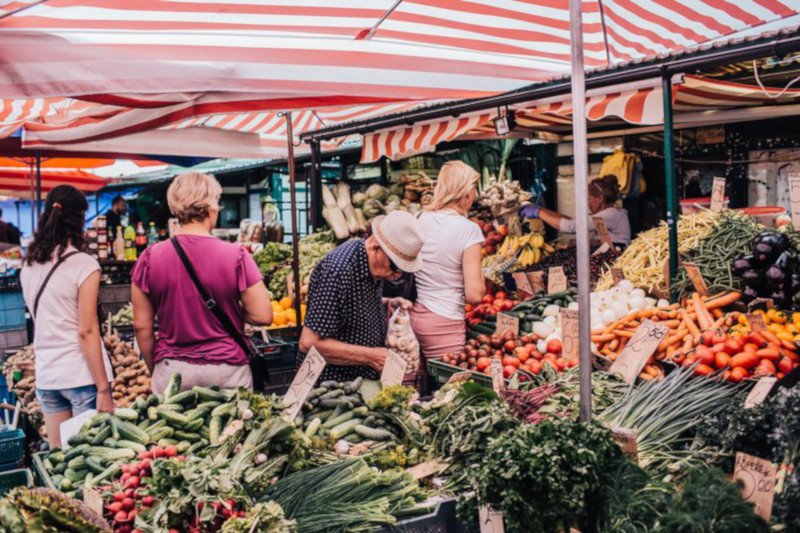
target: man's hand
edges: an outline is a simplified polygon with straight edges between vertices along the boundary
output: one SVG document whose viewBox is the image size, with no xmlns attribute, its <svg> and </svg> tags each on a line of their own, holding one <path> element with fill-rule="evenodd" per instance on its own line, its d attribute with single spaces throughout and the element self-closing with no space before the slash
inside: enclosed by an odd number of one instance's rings
<svg viewBox="0 0 800 533">
<path fill-rule="evenodd" d="M 399 297 L 388 299 L 385 301 L 389 314 L 393 313 L 398 307 L 406 310 L 410 310 L 413 306 L 412 302 L 403 298 Z"/>
<path fill-rule="evenodd" d="M 103 390 L 98 389 L 96 396 L 96 409 L 98 413 L 106 412 L 110 413 L 114 413 L 114 407 L 113 400 L 111 396 L 110 389 L 106 388 Z"/>
<path fill-rule="evenodd" d="M 378 373 L 381 373 L 385 364 L 386 358 L 388 354 L 388 349 L 384 348 L 375 348 L 368 364 L 372 368 Z"/>
</svg>

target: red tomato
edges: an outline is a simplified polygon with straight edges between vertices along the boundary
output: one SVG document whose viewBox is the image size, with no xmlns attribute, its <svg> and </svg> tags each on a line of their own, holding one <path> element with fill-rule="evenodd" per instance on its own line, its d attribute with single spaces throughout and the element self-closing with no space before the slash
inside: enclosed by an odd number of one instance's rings
<svg viewBox="0 0 800 533">
<path fill-rule="evenodd" d="M 565 358 L 561 357 L 560 357 L 556 359 L 555 363 L 558 371 L 562 371 L 567 366 L 567 362 Z"/>
<path fill-rule="evenodd" d="M 795 365 L 791 359 L 786 356 L 782 356 L 778 362 L 778 368 L 782 373 L 787 374 L 793 369 Z"/>
<path fill-rule="evenodd" d="M 502 310 L 507 311 L 513 309 L 514 305 L 515 305 L 513 301 L 509 300 L 504 300 L 502 304 Z"/>
<path fill-rule="evenodd" d="M 491 363 L 491 360 L 487 357 L 482 357 L 478 358 L 476 363 L 477 369 L 478 371 L 482 371 L 490 367 Z"/>
<path fill-rule="evenodd" d="M 724 342 L 724 351 L 729 355 L 734 355 L 742 351 L 744 347 L 742 343 L 738 340 L 734 339 L 729 339 Z"/>
<path fill-rule="evenodd" d="M 510 378 L 516 371 L 516 367 L 509 365 L 503 367 L 503 377 L 506 379 Z"/>
<path fill-rule="evenodd" d="M 720 352 L 716 354 L 715 361 L 715 365 L 717 369 L 721 369 L 726 367 L 730 365 L 731 356 L 724 352 Z"/>
<path fill-rule="evenodd" d="M 724 343 L 728 340 L 728 336 L 722 330 L 718 329 L 719 330 L 714 330 L 714 334 L 712 338 L 712 344 Z"/>
<path fill-rule="evenodd" d="M 486 304 L 492 304 L 494 300 L 494 297 L 489 294 L 487 294 L 481 299 L 481 303 Z"/>
<path fill-rule="evenodd" d="M 744 344 L 743 351 L 751 352 L 755 353 L 759 348 L 760 347 L 756 344 L 752 342 L 748 342 Z"/>
<path fill-rule="evenodd" d="M 542 360 L 543 356 L 543 354 L 538 351 L 537 351 L 534 346 L 533 348 L 530 352 L 530 356 L 534 359 L 538 360 Z"/>
<path fill-rule="evenodd" d="M 719 352 L 724 351 L 725 345 L 724 341 L 719 343 L 716 343 L 712 345 L 711 349 L 714 353 L 718 353 Z"/>
<path fill-rule="evenodd" d="M 711 347 L 714 343 L 713 341 L 714 337 L 714 332 L 712 331 L 704 331 L 702 334 L 702 341 L 705 346 Z"/>
<path fill-rule="evenodd" d="M 700 345 L 695 348 L 694 353 L 697 359 L 701 360 L 702 364 L 710 366 L 714 365 L 715 361 L 715 351 L 711 349 L 704 345 Z"/>
<path fill-rule="evenodd" d="M 774 363 L 768 359 L 762 359 L 759 363 L 755 369 L 753 373 L 754 376 L 771 376 L 776 374 L 776 368 Z"/>
<path fill-rule="evenodd" d="M 556 355 L 560 355 L 562 351 L 562 342 L 556 339 L 553 339 L 547 342 L 547 351 Z"/>
<path fill-rule="evenodd" d="M 516 368 L 520 367 L 520 362 L 517 358 L 509 356 L 505 356 L 504 358 L 503 356 L 502 362 L 503 366 L 510 366 Z"/>
<path fill-rule="evenodd" d="M 711 374 L 714 370 L 713 368 L 709 366 L 704 364 L 699 364 L 695 369 L 694 373 L 697 375 L 703 376 Z"/>
<path fill-rule="evenodd" d="M 758 357 L 762 359 L 767 359 L 771 361 L 778 361 L 781 356 L 780 352 L 776 348 L 772 347 L 768 347 L 760 349 L 755 352 Z"/>
<path fill-rule="evenodd" d="M 579 361 L 578 357 L 574 356 L 570 356 L 572 357 L 567 358 L 567 367 L 569 368 L 573 368 L 579 365 Z"/>
<path fill-rule="evenodd" d="M 504 350 L 509 353 L 514 352 L 517 347 L 516 341 L 512 340 L 508 340 L 504 343 L 503 348 Z"/>
<path fill-rule="evenodd" d="M 729 381 L 735 383 L 739 383 L 745 378 L 749 376 L 749 372 L 745 368 L 741 367 L 735 367 L 730 370 Z"/>
<path fill-rule="evenodd" d="M 741 367 L 747 369 L 751 369 L 759 364 L 759 358 L 755 354 L 748 352 L 741 352 L 732 357 L 730 362 L 730 366 L 734 367 Z"/>
<path fill-rule="evenodd" d="M 538 374 L 540 373 L 542 368 L 542 363 L 538 360 L 534 359 L 529 361 L 529 363 L 530 371 L 534 374 Z"/>
<path fill-rule="evenodd" d="M 526 347 L 518 347 L 514 350 L 514 354 L 523 364 L 530 358 L 529 351 Z"/>
<path fill-rule="evenodd" d="M 469 313 L 473 311 L 474 307 L 473 305 L 469 304 L 465 304 L 464 311 L 465 309 L 465 313 Z"/>
<path fill-rule="evenodd" d="M 505 299 L 507 298 L 507 294 L 503 291 L 498 291 L 494 296 L 495 299 Z"/>
</svg>

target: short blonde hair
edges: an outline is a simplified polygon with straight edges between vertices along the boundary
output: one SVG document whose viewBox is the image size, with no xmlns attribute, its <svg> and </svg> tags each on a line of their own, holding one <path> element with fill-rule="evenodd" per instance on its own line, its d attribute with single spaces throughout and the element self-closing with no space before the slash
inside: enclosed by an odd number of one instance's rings
<svg viewBox="0 0 800 533">
<path fill-rule="evenodd" d="M 476 186 L 481 174 L 462 161 L 455 160 L 446 162 L 440 170 L 434 190 L 433 197 L 430 204 L 425 209 L 433 212 L 444 208 L 459 200 L 469 194 L 472 189 Z"/>
<path fill-rule="evenodd" d="M 211 209 L 219 209 L 219 203 L 223 188 L 213 176 L 197 172 L 189 172 L 177 176 L 170 185 L 167 191 L 167 199 L 170 210 L 178 219 L 179 223 L 184 224 L 196 221 L 202 221 L 209 217 Z"/>
</svg>

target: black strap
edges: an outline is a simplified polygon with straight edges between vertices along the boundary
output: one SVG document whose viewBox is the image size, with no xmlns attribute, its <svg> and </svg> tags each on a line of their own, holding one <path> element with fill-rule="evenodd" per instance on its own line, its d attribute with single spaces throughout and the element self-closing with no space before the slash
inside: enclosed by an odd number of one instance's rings
<svg viewBox="0 0 800 533">
<path fill-rule="evenodd" d="M 34 301 L 33 312 L 32 314 L 35 321 L 38 310 L 40 299 L 52 276 L 61 264 L 65 262 L 66 259 L 81 252 L 77 251 L 73 251 L 60 256 L 48 273 L 38 291 Z"/>
<path fill-rule="evenodd" d="M 259 355 L 256 349 L 242 337 L 233 324 L 230 319 L 209 294 L 201 283 L 188 257 L 176 237 L 172 237 L 170 240 L 191 279 L 201 296 L 205 305 L 217 319 L 229 335 L 245 352 L 248 356 L 253 357 Z"/>
</svg>

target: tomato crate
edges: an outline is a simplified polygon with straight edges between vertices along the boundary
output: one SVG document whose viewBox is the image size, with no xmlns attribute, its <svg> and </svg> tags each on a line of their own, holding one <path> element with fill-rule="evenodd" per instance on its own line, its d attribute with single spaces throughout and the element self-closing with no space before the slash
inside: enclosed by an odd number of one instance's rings
<svg viewBox="0 0 800 533">
<path fill-rule="evenodd" d="M 454 375 L 463 372 L 471 372 L 471 379 L 479 383 L 488 387 L 492 387 L 492 380 L 491 376 L 469 370 L 456 366 L 444 363 L 437 359 L 429 359 L 427 362 L 427 369 L 428 373 L 433 379 L 437 386 L 443 386 Z"/>
<path fill-rule="evenodd" d="M 29 469 L 23 468 L 0 473 L 0 496 L 3 496 L 14 488 L 23 486 L 26 487 L 31 487 L 33 484 L 33 477 Z"/>
</svg>

